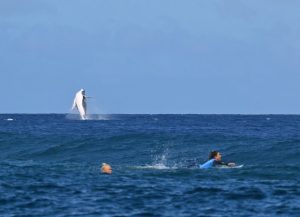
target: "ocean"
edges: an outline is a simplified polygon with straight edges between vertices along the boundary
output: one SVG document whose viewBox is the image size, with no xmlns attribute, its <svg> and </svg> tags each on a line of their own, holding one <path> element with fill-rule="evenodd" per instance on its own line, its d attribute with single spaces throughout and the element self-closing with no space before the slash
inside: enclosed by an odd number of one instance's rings
<svg viewBox="0 0 300 217">
<path fill-rule="evenodd" d="M 0 217 L 21 216 L 174 216 L 246 216 L 300 216 L 300 115 L 109 115 L 97 116 L 85 121 L 77 120 L 77 116 L 66 114 L 0 114 Z M 223 161 L 233 162 L 245 165 L 238 169 L 217 169 L 199 170 L 198 165 L 206 161 L 211 150 L 221 151 Z M 100 167 L 103 162 L 111 164 L 113 172 L 111 175 L 100 174 Z"/>
</svg>

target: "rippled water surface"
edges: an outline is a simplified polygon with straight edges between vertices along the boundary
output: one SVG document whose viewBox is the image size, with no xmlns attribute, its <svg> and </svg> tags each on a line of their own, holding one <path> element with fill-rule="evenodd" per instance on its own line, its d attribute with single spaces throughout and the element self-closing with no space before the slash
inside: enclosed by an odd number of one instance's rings
<svg viewBox="0 0 300 217">
<path fill-rule="evenodd" d="M 81 121 L 70 115 L 28 115 L 6 114 L 0 116 L 0 216 L 300 216 L 300 116 L 260 115 L 256 116 L 236 115 L 124 115 L 94 116 L 91 120 Z M 234 161 L 245 166 L 239 169 L 221 169 L 199 170 L 196 165 L 205 161 L 210 150 L 220 150 L 224 161 Z M 104 175 L 99 172 L 102 161 L 112 165 L 113 175 Z"/>
</svg>

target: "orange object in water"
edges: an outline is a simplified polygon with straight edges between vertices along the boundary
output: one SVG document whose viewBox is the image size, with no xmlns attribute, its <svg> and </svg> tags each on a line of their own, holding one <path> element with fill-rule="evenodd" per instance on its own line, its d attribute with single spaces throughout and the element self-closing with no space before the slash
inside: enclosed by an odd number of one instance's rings
<svg viewBox="0 0 300 217">
<path fill-rule="evenodd" d="M 112 172 L 111 166 L 109 164 L 103 163 L 102 162 L 101 172 L 107 174 L 111 174 Z"/>
</svg>

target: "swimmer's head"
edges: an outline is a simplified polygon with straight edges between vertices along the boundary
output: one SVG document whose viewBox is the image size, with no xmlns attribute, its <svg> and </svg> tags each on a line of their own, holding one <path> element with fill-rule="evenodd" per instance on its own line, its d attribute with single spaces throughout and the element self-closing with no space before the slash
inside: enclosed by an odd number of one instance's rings
<svg viewBox="0 0 300 217">
<path fill-rule="evenodd" d="M 107 174 L 111 174 L 112 172 L 111 166 L 109 164 L 103 163 L 102 162 L 101 172 Z"/>
<path fill-rule="evenodd" d="M 211 151 L 209 155 L 209 159 L 214 159 L 220 161 L 221 160 L 221 156 L 220 152 L 216 151 Z"/>
</svg>

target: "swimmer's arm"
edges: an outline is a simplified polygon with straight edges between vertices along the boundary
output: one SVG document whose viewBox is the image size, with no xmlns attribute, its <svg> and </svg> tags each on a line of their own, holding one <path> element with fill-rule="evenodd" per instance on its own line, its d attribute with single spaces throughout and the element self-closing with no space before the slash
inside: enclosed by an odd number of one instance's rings
<svg viewBox="0 0 300 217">
<path fill-rule="evenodd" d="M 214 167 L 215 166 L 227 165 L 227 163 L 220 161 L 216 161 L 215 159 L 214 163 Z"/>
<path fill-rule="evenodd" d="M 231 167 L 237 165 L 235 163 L 231 162 L 226 164 Z"/>
<path fill-rule="evenodd" d="M 235 163 L 231 162 L 227 163 L 220 161 L 214 161 L 214 165 L 217 166 L 215 165 L 219 166 L 226 165 L 224 166 L 229 166 L 230 167 L 235 166 Z"/>
</svg>

